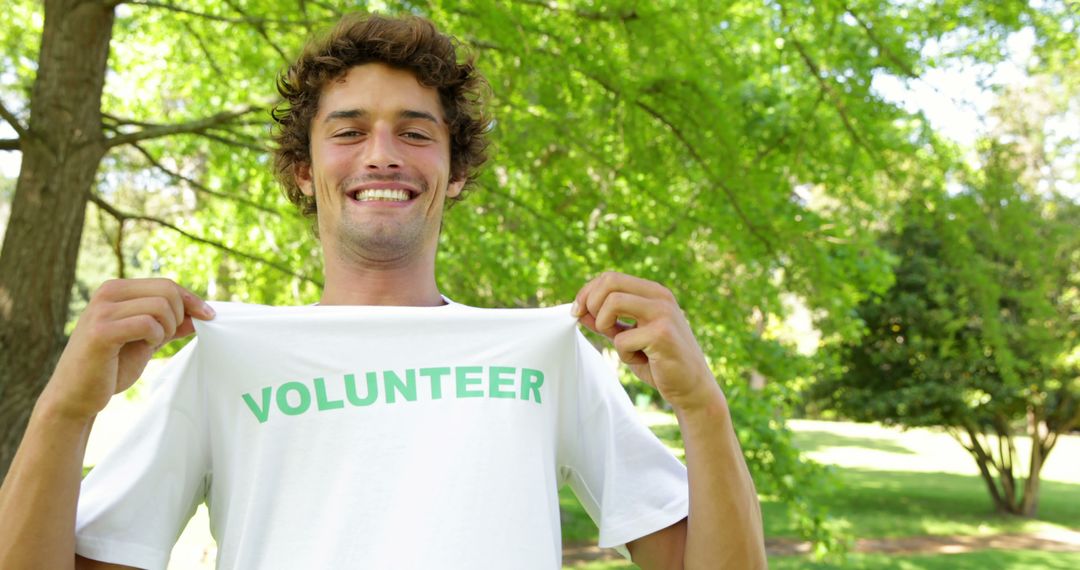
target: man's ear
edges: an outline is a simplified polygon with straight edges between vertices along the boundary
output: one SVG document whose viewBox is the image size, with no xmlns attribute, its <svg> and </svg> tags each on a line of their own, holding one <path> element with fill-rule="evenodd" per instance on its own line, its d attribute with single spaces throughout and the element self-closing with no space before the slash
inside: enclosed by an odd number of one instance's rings
<svg viewBox="0 0 1080 570">
<path fill-rule="evenodd" d="M 448 198 L 455 198 L 460 195 L 467 179 L 462 178 L 461 180 L 455 181 L 451 181 L 448 185 L 446 196 Z"/>
<path fill-rule="evenodd" d="M 310 197 L 314 195 L 311 173 L 311 165 L 307 162 L 303 162 L 295 164 L 293 169 L 295 182 L 303 194 Z"/>
</svg>

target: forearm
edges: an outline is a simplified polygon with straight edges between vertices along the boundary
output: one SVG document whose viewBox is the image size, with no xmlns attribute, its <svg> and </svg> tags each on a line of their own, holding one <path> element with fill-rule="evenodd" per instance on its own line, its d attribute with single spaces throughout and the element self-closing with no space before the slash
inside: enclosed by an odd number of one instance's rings
<svg viewBox="0 0 1080 570">
<path fill-rule="evenodd" d="M 43 397 L 34 408 L 21 444 L 0 489 L 0 567 L 7 569 L 36 568 L 73 568 L 75 559 L 75 517 L 85 451 L 93 420 L 73 420 L 53 412 Z"/>
<path fill-rule="evenodd" d="M 718 386 L 712 398 L 691 410 L 676 410 L 685 446 L 689 482 L 690 502 L 684 560 L 684 568 L 758 569 L 767 567 L 759 501 L 735 434 L 725 398 Z"/>
</svg>

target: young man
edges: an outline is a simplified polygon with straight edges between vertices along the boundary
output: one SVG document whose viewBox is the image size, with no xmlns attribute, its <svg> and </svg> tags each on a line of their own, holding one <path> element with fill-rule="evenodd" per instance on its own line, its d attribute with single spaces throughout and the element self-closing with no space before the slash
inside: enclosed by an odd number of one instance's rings
<svg viewBox="0 0 1080 570">
<path fill-rule="evenodd" d="M 275 164 L 290 199 L 316 218 L 325 258 L 326 286 L 317 311 L 338 306 L 393 306 L 416 312 L 446 304 L 435 283 L 434 266 L 444 204 L 459 197 L 484 159 L 486 123 L 475 96 L 483 82 L 470 63 L 458 63 L 452 41 L 423 19 L 344 18 L 326 40 L 311 44 L 278 85 L 289 106 L 274 113 L 280 128 Z M 120 568 L 158 565 L 163 553 L 125 542 L 125 534 L 137 535 L 176 503 L 180 519 L 190 502 L 176 501 L 178 490 L 156 479 L 163 463 L 210 462 L 191 472 L 206 479 L 189 483 L 183 492 L 206 494 L 235 474 L 187 449 L 203 449 L 184 439 L 192 417 L 215 407 L 208 388 L 189 386 L 198 380 L 176 381 L 167 389 L 195 402 L 168 427 L 149 419 L 130 441 L 150 440 L 150 460 L 130 454 L 94 470 L 103 472 L 83 493 L 90 496 L 79 509 L 79 549 L 105 561 L 77 555 L 75 526 L 83 452 L 93 420 L 112 396 L 133 384 L 158 346 L 194 332 L 193 318 L 207 322 L 200 331 L 209 331 L 215 311 L 191 292 L 166 279 L 110 281 L 97 292 L 82 317 L 34 411 L 26 435 L 0 492 L 0 567 L 13 568 Z M 618 420 L 605 447 L 589 447 L 587 454 L 619 467 L 618 481 L 609 469 L 582 486 L 590 493 L 610 494 L 592 502 L 641 501 L 636 527 L 623 520 L 600 521 L 602 531 L 616 534 L 641 568 L 764 568 L 765 562 L 759 505 L 733 430 L 725 400 L 671 291 L 656 283 L 617 273 L 606 273 L 582 286 L 570 311 L 581 324 L 611 339 L 618 353 L 640 379 L 656 387 L 676 412 L 686 447 L 689 510 L 680 465 L 656 452 L 660 445 L 644 429 L 627 424 L 628 402 L 611 378 L 581 378 L 582 390 L 604 393 L 600 412 Z M 305 551 L 311 540 L 289 542 L 282 530 L 326 521 L 286 521 L 247 549 L 277 551 L 276 558 L 241 557 L 223 562 L 241 567 L 285 567 L 281 560 L 300 549 L 312 562 L 306 567 L 351 567 L 359 561 L 380 566 L 379 545 L 350 537 L 348 556 Z M 468 511 L 457 520 L 422 527 L 455 538 L 439 543 L 447 560 L 474 560 L 472 567 L 547 567 L 513 556 L 536 546 L 527 537 L 492 560 L 476 557 L 488 536 L 476 536 L 477 543 L 455 544 L 472 538 Z M 274 511 L 224 505 L 232 497 L 217 497 L 211 508 L 229 509 L 226 534 L 238 543 L 261 528 Z M 268 386 L 262 400 L 247 393 L 246 403 L 260 424 L 267 421 L 272 403 Z M 164 397 L 157 411 L 164 418 L 185 404 Z M 279 393 L 278 406 L 290 414 L 301 406 Z M 344 534 L 331 536 L 327 550 L 345 550 Z M 301 465 L 305 476 L 337 465 Z M 671 505 L 659 516 L 640 516 L 654 505 Z M 368 515 L 331 527 L 341 534 Z M 549 517 L 557 530 L 557 505 L 543 504 Z M 416 536 L 414 549 L 422 552 L 431 536 Z M 555 482 L 555 473 L 539 473 L 540 481 Z M 170 431 L 169 439 L 155 439 L 158 428 Z M 474 485 L 481 471 L 458 483 Z M 322 431 L 317 442 L 341 435 Z M 320 405 L 337 406 L 320 393 Z M 119 534 L 101 538 L 106 526 Z M 311 348 L 298 339 L 298 354 Z M 270 487 L 282 496 L 297 491 Z M 402 472 L 372 475 L 394 479 Z"/>
</svg>

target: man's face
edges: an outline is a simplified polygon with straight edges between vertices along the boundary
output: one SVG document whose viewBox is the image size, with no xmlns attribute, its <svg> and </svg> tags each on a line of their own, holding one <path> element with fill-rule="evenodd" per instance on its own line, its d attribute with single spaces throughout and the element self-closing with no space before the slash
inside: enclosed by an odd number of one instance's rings
<svg viewBox="0 0 1080 570">
<path fill-rule="evenodd" d="M 398 262 L 428 251 L 433 255 L 437 242 L 444 201 L 459 194 L 464 181 L 450 182 L 449 133 L 436 89 L 420 86 L 413 73 L 376 63 L 354 66 L 347 74 L 323 87 L 317 113 L 311 124 L 311 164 L 298 167 L 295 178 L 304 194 L 316 197 L 319 229 L 326 253 L 378 262 Z"/>
</svg>

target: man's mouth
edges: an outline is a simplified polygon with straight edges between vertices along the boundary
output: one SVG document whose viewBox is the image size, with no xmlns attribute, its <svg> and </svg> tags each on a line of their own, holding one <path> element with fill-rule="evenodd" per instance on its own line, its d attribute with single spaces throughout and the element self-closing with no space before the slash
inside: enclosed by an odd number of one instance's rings
<svg viewBox="0 0 1080 570">
<path fill-rule="evenodd" d="M 413 199 L 414 195 L 410 190 L 396 188 L 392 189 L 388 188 L 371 188 L 369 189 L 360 189 L 353 192 L 349 193 L 350 198 L 358 202 L 384 201 L 391 202 L 404 202 Z"/>
</svg>

